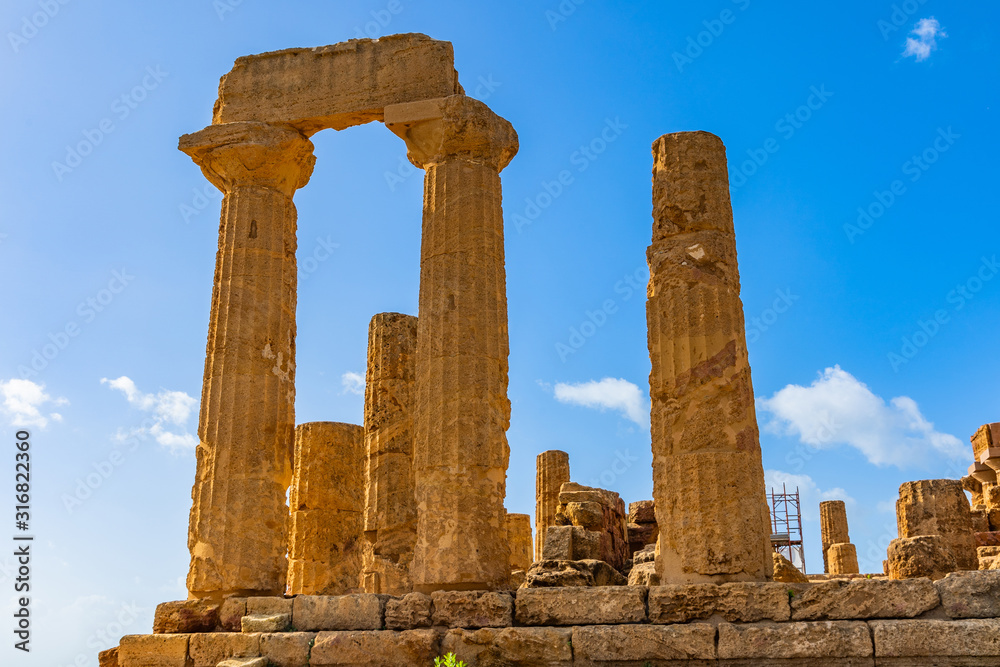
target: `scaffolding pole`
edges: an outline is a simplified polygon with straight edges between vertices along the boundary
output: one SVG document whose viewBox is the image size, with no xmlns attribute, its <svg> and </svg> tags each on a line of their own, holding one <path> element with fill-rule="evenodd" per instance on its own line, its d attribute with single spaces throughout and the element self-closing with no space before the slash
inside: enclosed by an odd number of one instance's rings
<svg viewBox="0 0 1000 667">
<path fill-rule="evenodd" d="M 770 541 L 774 551 L 780 553 L 805 575 L 806 571 L 802 531 L 801 506 L 798 486 L 793 493 L 788 491 L 784 483 L 781 492 L 776 492 L 773 487 L 768 495 L 771 518 L 771 532 Z"/>
</svg>

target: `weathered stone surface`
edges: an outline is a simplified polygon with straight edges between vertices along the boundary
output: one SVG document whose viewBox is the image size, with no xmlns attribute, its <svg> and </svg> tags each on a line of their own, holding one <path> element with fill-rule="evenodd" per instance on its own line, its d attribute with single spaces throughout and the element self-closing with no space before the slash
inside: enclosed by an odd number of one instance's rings
<svg viewBox="0 0 1000 667">
<path fill-rule="evenodd" d="M 771 556 L 773 564 L 773 573 L 772 577 L 774 581 L 785 583 L 808 583 L 808 578 L 780 553 L 776 552 L 772 552 Z"/>
<path fill-rule="evenodd" d="M 220 602 L 205 600 L 187 600 L 183 601 L 167 602 L 157 605 L 154 615 L 153 632 L 157 634 L 164 633 L 183 633 L 212 632 L 219 623 Z"/>
<path fill-rule="evenodd" d="M 685 625 L 602 625 L 574 627 L 572 643 L 576 665 L 587 665 L 622 664 L 641 665 L 646 661 L 656 664 L 673 664 L 665 661 L 697 660 L 714 661 L 716 654 L 715 641 L 716 631 L 713 626 L 703 623 L 693 623 Z M 677 664 L 692 665 L 699 663 L 683 662 Z"/>
<path fill-rule="evenodd" d="M 506 627 L 512 625 L 514 602 L 510 594 L 498 592 L 476 591 L 439 591 L 431 594 L 432 604 L 432 625 L 457 628 Z"/>
<path fill-rule="evenodd" d="M 1000 618 L 1000 571 L 958 572 L 951 573 L 933 584 L 940 595 L 942 608 L 948 616 L 959 619 L 970 618 Z"/>
<path fill-rule="evenodd" d="M 291 614 L 274 614 L 270 615 L 250 615 L 243 617 L 241 624 L 241 629 L 243 633 L 277 633 L 286 631 L 291 626 Z"/>
<path fill-rule="evenodd" d="M 415 591 L 504 589 L 509 583 L 509 548 L 506 542 L 504 497 L 509 450 L 506 438 L 511 406 L 507 395 L 509 350 L 503 240 L 500 173 L 517 151 L 517 137 L 510 123 L 493 113 L 484 103 L 459 95 L 385 108 L 385 126 L 405 140 L 410 161 L 426 170 L 416 355 L 416 397 L 414 405 L 414 483 L 418 511 L 417 538 L 410 570 Z"/>
<path fill-rule="evenodd" d="M 390 630 L 405 630 L 431 626 L 432 600 L 430 596 L 419 593 L 411 593 L 399 598 L 390 599 L 386 602 L 385 611 L 385 627 Z"/>
<path fill-rule="evenodd" d="M 635 553 L 640 551 L 645 547 L 649 545 L 655 545 L 658 537 L 658 528 L 656 524 L 645 523 L 641 524 L 629 523 L 627 529 L 629 552 L 634 557 Z"/>
<path fill-rule="evenodd" d="M 684 132 L 665 135 L 653 143 L 653 241 L 647 252 L 650 274 L 647 305 L 648 344 L 652 366 L 650 378 L 654 497 L 659 536 L 657 570 L 663 583 L 687 583 L 766 579 L 771 570 L 768 521 L 766 517 L 765 486 L 746 343 L 724 146 L 719 138 L 706 132 Z"/>
<path fill-rule="evenodd" d="M 382 119 L 385 106 L 418 100 L 444 97 L 462 92 L 454 66 L 453 48 L 450 42 L 434 40 L 422 34 L 386 35 L 378 39 L 360 39 L 317 48 L 295 48 L 238 58 L 232 70 L 222 78 L 212 123 L 254 120 L 290 123 L 309 135 L 323 128 L 340 129 Z"/>
<path fill-rule="evenodd" d="M 249 658 L 260 657 L 260 634 L 220 633 L 194 634 L 190 636 L 189 656 L 192 662 L 191 667 L 216 667 L 224 660 L 231 658 Z"/>
<path fill-rule="evenodd" d="M 628 522 L 638 524 L 656 524 L 654 500 L 644 500 L 630 503 L 628 507 Z"/>
<path fill-rule="evenodd" d="M 454 653 L 456 658 L 476 667 L 505 667 L 509 665 L 544 665 L 548 667 L 568 667 L 573 664 L 572 630 L 548 627 L 542 628 L 509 627 L 501 629 L 481 629 L 477 630 L 451 629 L 444 635 L 441 645 L 441 654 Z"/>
<path fill-rule="evenodd" d="M 834 543 L 829 546 L 826 552 L 828 559 L 828 571 L 831 575 L 858 574 L 859 570 L 855 544 L 847 543 Z"/>
<path fill-rule="evenodd" d="M 944 537 L 939 535 L 925 535 L 911 538 L 898 538 L 891 541 L 887 550 L 888 560 L 888 574 L 891 579 L 905 579 L 919 577 L 928 577 L 933 580 L 939 579 L 956 570 L 955 558 L 952 550 Z"/>
<path fill-rule="evenodd" d="M 261 634 L 260 639 L 260 651 L 262 656 L 270 661 L 272 667 L 307 667 L 309 663 L 309 656 L 312 644 L 316 637 L 316 633 L 300 632 L 284 632 L 273 634 Z"/>
<path fill-rule="evenodd" d="M 99 667 L 119 667 L 119 660 L 118 656 L 119 652 L 119 648 L 118 646 L 98 652 L 98 659 Z"/>
<path fill-rule="evenodd" d="M 970 506 L 960 480 L 946 479 L 908 481 L 900 486 L 899 497 L 896 504 L 898 533 L 900 538 L 908 538 L 930 535 L 940 535 L 953 552 L 955 560 L 955 570 L 975 570 L 978 566 L 975 550 L 975 538 L 973 532 Z"/>
<path fill-rule="evenodd" d="M 510 583 L 510 590 L 515 590 L 526 582 L 526 570 L 515 570 L 511 572 Z"/>
<path fill-rule="evenodd" d="M 531 588 L 519 589 L 515 601 L 515 617 L 519 625 L 538 626 L 596 625 L 619 623 L 642 623 L 646 621 L 646 597 L 648 590 L 644 587 L 619 586 L 615 587 Z"/>
<path fill-rule="evenodd" d="M 369 327 L 365 396 L 365 494 L 363 577 L 365 592 L 403 595 L 412 589 L 409 570 L 416 538 L 417 511 L 413 475 L 413 406 L 415 397 L 417 317 L 396 313 L 380 313 L 372 318 Z"/>
<path fill-rule="evenodd" d="M 946 620 L 888 620 L 870 621 L 876 654 L 879 658 L 879 664 L 894 665 L 1000 665 L 1000 619 L 947 621 Z M 915 660 L 929 657 L 938 659 L 928 662 Z M 972 660 L 977 657 L 991 659 L 979 662 Z M 951 662 L 940 658 L 953 658 Z"/>
<path fill-rule="evenodd" d="M 991 546 L 1000 546 L 1000 531 L 991 531 L 987 532 L 974 533 L 975 543 L 976 547 Z"/>
<path fill-rule="evenodd" d="M 247 657 L 245 658 L 234 658 L 226 659 L 218 663 L 217 667 L 270 667 L 269 662 L 265 657 Z"/>
<path fill-rule="evenodd" d="M 382 628 L 385 600 L 384 596 L 369 594 L 354 594 L 342 596 L 299 596 L 294 599 L 292 624 L 297 630 L 310 631 L 343 630 L 378 630 Z"/>
<path fill-rule="evenodd" d="M 924 578 L 899 581 L 867 579 L 843 580 L 834 580 L 794 587 L 794 595 L 791 599 L 792 621 L 841 620 L 887 618 L 912 618 L 937 607 L 941 601 L 932 581 Z"/>
<path fill-rule="evenodd" d="M 719 624 L 718 659 L 766 660 L 856 658 L 867 658 L 873 656 L 873 647 L 868 627 L 864 622 L 850 621 L 826 621 L 822 622 L 792 622 L 775 625 L 765 624 L 738 625 L 727 623 Z"/>
<path fill-rule="evenodd" d="M 242 617 L 247 615 L 247 598 L 235 597 L 224 599 L 220 608 L 219 617 L 219 625 L 224 631 L 233 632 L 240 632 L 242 625 Z"/>
<path fill-rule="evenodd" d="M 583 560 L 545 560 L 534 563 L 527 573 L 525 585 L 530 587 L 604 586 L 621 586 L 627 583 L 626 578 L 608 564 L 598 560 L 587 559 Z"/>
<path fill-rule="evenodd" d="M 993 458 L 993 454 L 990 450 L 995 447 L 1000 446 L 1000 423 L 993 423 L 980 426 L 977 430 L 970 438 L 975 462 L 984 463 L 989 459 Z"/>
<path fill-rule="evenodd" d="M 548 450 L 536 456 L 536 499 L 534 561 L 543 560 L 543 552 L 548 528 L 555 525 L 554 520 L 559 502 L 558 497 L 562 484 L 570 481 L 569 453 L 558 450 Z"/>
<path fill-rule="evenodd" d="M 586 486 L 567 481 L 561 486 L 555 522 L 559 524 L 569 524 L 582 530 L 574 531 L 572 560 L 589 559 L 603 560 L 617 569 L 621 569 L 630 556 L 625 508 L 624 502 L 616 492 Z"/>
<path fill-rule="evenodd" d="M 510 547 L 510 570 L 526 570 L 530 567 L 533 560 L 532 535 L 530 520 L 530 516 L 526 514 L 507 514 L 507 534 Z"/>
<path fill-rule="evenodd" d="M 831 545 L 837 543 L 850 543 L 845 501 L 839 500 L 829 500 L 820 503 L 820 515 L 822 550 L 824 561 L 824 573 L 831 573 L 828 560 L 828 550 Z"/>
<path fill-rule="evenodd" d="M 714 615 L 731 622 L 752 622 L 765 620 L 786 621 L 790 619 L 789 586 L 778 583 L 736 582 L 724 584 L 663 585 L 650 589 L 648 599 L 649 619 L 651 623 L 661 624 L 680 623 L 706 619 Z"/>
<path fill-rule="evenodd" d="M 189 667 L 188 660 L 188 654 L 190 635 L 184 634 L 161 634 L 159 635 L 127 635 L 121 638 L 118 654 L 118 664 L 122 667 Z"/>
<path fill-rule="evenodd" d="M 342 595 L 359 591 L 362 562 L 362 516 L 364 497 L 364 482 L 360 473 L 363 468 L 364 429 L 358 425 L 330 422 L 313 422 L 300 425 L 295 429 L 295 467 L 290 497 L 291 511 L 288 588 L 292 595 Z"/>
<path fill-rule="evenodd" d="M 599 556 L 603 553 L 602 534 L 580 526 L 570 525 L 557 525 L 549 527 L 546 537 L 546 542 L 543 552 L 543 560 L 604 560 Z M 561 514 L 557 517 L 565 516 Z"/>
<path fill-rule="evenodd" d="M 628 575 L 628 586 L 659 586 L 659 579 L 655 569 L 655 561 L 650 561 L 634 564 Z"/>
<path fill-rule="evenodd" d="M 399 632 L 386 631 L 340 632 L 319 632 L 311 652 L 310 667 L 333 665 L 356 667 L 396 667 L 416 665 L 432 665 L 434 658 L 440 655 L 438 634 L 433 630 L 425 629 Z"/>
<path fill-rule="evenodd" d="M 268 597 L 254 597 L 246 599 L 246 615 L 267 615 L 286 614 L 291 615 L 293 607 L 293 598 L 266 596 Z"/>
<path fill-rule="evenodd" d="M 973 533 L 983 532 L 987 532 L 991 530 L 990 521 L 990 516 L 985 508 L 978 509 L 972 509 L 970 512 L 972 523 Z"/>
<path fill-rule="evenodd" d="M 206 177 L 224 193 L 199 424 L 199 444 L 188 539 L 191 561 L 187 584 L 191 597 L 216 599 L 240 593 L 281 594 L 286 590 L 288 510 L 285 494 L 292 477 L 294 410 L 296 272 L 296 214 L 291 195 L 308 181 L 315 160 L 310 140 L 294 129 L 260 123 L 215 125 L 180 139 L 180 148 L 201 167 Z"/>
</svg>

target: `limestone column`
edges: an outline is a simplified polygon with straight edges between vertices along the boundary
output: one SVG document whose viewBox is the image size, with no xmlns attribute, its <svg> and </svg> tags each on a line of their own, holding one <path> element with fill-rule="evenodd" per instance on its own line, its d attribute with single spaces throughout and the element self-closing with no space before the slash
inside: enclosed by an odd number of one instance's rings
<svg viewBox="0 0 1000 667">
<path fill-rule="evenodd" d="M 832 500 L 820 502 L 821 538 L 825 573 L 830 573 L 828 550 L 833 544 L 850 542 L 845 503 L 840 500 Z"/>
<path fill-rule="evenodd" d="M 827 572 L 832 575 L 859 574 L 859 569 L 856 548 L 852 543 L 835 543 L 830 545 L 826 553 L 828 558 Z"/>
<path fill-rule="evenodd" d="M 536 505 L 535 520 L 536 528 L 534 550 L 534 561 L 542 560 L 542 553 L 546 535 L 549 527 L 555 525 L 554 519 L 559 501 L 559 494 L 561 485 L 570 481 L 569 453 L 558 450 L 548 450 L 536 456 Z"/>
<path fill-rule="evenodd" d="M 363 463 L 364 429 L 358 425 L 330 422 L 313 422 L 300 425 L 295 429 L 295 464 L 290 496 L 291 526 L 289 550 L 288 593 L 292 595 L 342 595 L 359 592 L 362 564 L 362 518 L 364 494 Z"/>
<path fill-rule="evenodd" d="M 224 193 L 200 413 L 196 479 L 193 488 L 188 541 L 192 559 L 186 585 L 192 598 L 285 593 L 288 509 L 285 498 L 292 474 L 294 407 L 296 274 L 296 212 L 291 195 L 309 180 L 314 162 L 311 142 L 296 130 L 255 122 L 214 125 L 180 139 L 180 149 L 193 158 L 208 179 Z"/>
<path fill-rule="evenodd" d="M 510 558 L 509 565 L 511 571 L 520 570 L 528 571 L 532 562 L 532 534 L 529 514 L 507 514 L 507 534 L 510 547 Z"/>
<path fill-rule="evenodd" d="M 417 511 L 415 502 L 413 470 L 413 411 L 417 330 L 417 317 L 396 313 L 380 313 L 370 321 L 365 394 L 365 492 L 363 584 L 366 592 L 395 595 L 401 595 L 412 591 L 409 569 L 416 540 Z"/>
<path fill-rule="evenodd" d="M 974 570 L 979 568 L 970 505 L 960 480 L 946 479 L 908 481 L 901 485 L 896 505 L 898 534 L 900 540 L 924 536 L 940 536 L 953 553 L 957 570 Z"/>
<path fill-rule="evenodd" d="M 415 495 L 418 509 L 417 538 L 411 572 L 415 591 L 478 589 L 497 589 L 507 586 L 509 578 L 504 501 L 509 448 L 506 439 L 511 406 L 507 397 L 509 344 L 508 339 L 500 172 L 517 151 L 517 137 L 511 125 L 476 100 L 458 95 L 449 97 L 386 107 L 384 124 L 406 141 L 410 162 L 425 170 L 416 368 L 414 464 Z"/>
<path fill-rule="evenodd" d="M 664 135 L 653 144 L 653 236 L 647 255 L 650 271 L 647 307 L 648 343 L 652 368 L 650 376 L 654 496 L 659 538 L 655 567 L 662 583 L 748 581 L 765 579 L 770 573 L 769 527 L 765 507 L 765 488 L 745 334 L 724 146 L 719 138 L 703 131 Z"/>
</svg>

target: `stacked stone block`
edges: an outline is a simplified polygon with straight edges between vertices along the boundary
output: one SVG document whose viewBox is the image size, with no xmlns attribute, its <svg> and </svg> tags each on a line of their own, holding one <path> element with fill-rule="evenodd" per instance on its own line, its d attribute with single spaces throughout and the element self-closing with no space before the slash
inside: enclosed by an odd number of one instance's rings
<svg viewBox="0 0 1000 667">
<path fill-rule="evenodd" d="M 977 569 L 976 538 L 973 528 L 971 511 L 961 481 L 948 479 L 910 481 L 901 485 L 896 506 L 899 537 L 890 543 L 888 553 L 889 576 L 893 578 L 905 578 L 915 576 L 927 576 L 938 578 L 951 571 Z"/>
<path fill-rule="evenodd" d="M 658 528 L 656 521 L 654 502 L 649 500 L 630 503 L 628 512 L 627 523 L 629 550 L 632 555 L 648 546 L 656 543 L 658 536 Z"/>
<path fill-rule="evenodd" d="M 563 484 L 570 481 L 569 453 L 558 450 L 548 450 L 536 456 L 536 481 L 535 492 L 536 500 L 535 521 L 536 527 L 534 551 L 534 561 L 543 559 L 543 550 L 548 529 L 555 524 L 555 518 L 559 501 L 559 493 Z"/>
<path fill-rule="evenodd" d="M 824 572 L 833 575 L 860 573 L 857 561 L 856 548 L 850 542 L 845 502 L 838 500 L 820 502 L 821 535 L 824 564 Z"/>
</svg>

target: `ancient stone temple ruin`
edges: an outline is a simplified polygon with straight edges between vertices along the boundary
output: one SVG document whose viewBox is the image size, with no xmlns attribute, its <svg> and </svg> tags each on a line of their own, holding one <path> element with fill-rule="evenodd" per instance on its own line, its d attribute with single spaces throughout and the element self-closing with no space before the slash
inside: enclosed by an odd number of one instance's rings
<svg viewBox="0 0 1000 667">
<path fill-rule="evenodd" d="M 413 34 L 242 57 L 222 79 L 210 126 L 180 139 L 180 146 L 224 194 L 205 369 L 189 533 L 188 599 L 158 605 L 152 634 L 125 636 L 118 647 L 100 654 L 101 667 L 297 667 L 335 665 L 430 665 L 449 652 L 471 667 L 602 665 L 1000 665 L 1000 572 L 990 571 L 1000 558 L 1000 430 L 989 424 L 973 435 L 974 462 L 968 478 L 904 483 L 897 506 L 900 537 L 889 546 L 884 572 L 860 575 L 843 502 L 821 505 L 825 574 L 809 576 L 772 557 L 760 446 L 746 341 L 724 144 L 707 131 L 664 134 L 653 143 L 653 223 L 647 308 L 654 498 L 625 505 L 619 493 L 572 482 L 568 452 L 549 450 L 537 455 L 534 531 L 530 515 L 507 513 L 505 502 L 509 454 L 508 335 L 500 174 L 519 149 L 512 125 L 463 92 L 449 43 Z M 312 134 L 379 121 L 404 142 L 410 162 L 425 171 L 418 314 L 377 313 L 369 323 L 363 424 L 295 423 L 296 191 L 307 185 L 314 164 Z"/>
</svg>

